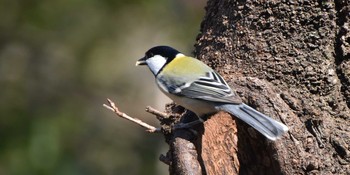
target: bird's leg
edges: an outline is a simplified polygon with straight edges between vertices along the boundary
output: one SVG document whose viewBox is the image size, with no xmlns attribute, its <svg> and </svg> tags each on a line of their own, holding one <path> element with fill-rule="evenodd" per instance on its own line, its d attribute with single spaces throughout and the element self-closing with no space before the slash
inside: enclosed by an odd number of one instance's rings
<svg viewBox="0 0 350 175">
<path fill-rule="evenodd" d="M 187 123 L 181 123 L 183 122 L 174 125 L 174 129 L 185 129 L 190 128 L 194 126 L 205 122 L 205 120 L 204 120 L 200 117 L 196 116 L 198 117 L 198 119 Z"/>
<path fill-rule="evenodd" d="M 174 124 L 174 129 L 185 129 L 190 128 L 194 126 L 204 122 L 204 120 L 200 119 L 187 123 L 179 123 L 175 125 Z"/>
</svg>

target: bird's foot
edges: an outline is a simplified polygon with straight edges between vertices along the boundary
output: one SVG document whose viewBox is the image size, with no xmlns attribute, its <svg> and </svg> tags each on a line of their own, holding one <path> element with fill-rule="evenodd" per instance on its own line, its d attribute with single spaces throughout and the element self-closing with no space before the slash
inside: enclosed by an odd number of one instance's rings
<svg viewBox="0 0 350 175">
<path fill-rule="evenodd" d="M 174 125 L 174 129 L 186 129 L 191 128 L 196 125 L 203 123 L 204 121 L 203 119 L 199 118 L 200 119 L 187 123 L 179 123 Z"/>
</svg>

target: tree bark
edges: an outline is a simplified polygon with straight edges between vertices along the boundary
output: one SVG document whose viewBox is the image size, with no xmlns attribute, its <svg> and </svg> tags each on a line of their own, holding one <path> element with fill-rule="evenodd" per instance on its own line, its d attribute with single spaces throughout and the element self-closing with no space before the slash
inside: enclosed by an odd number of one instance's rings
<svg viewBox="0 0 350 175">
<path fill-rule="evenodd" d="M 347 0 L 322 1 L 318 0 L 300 0 L 296 1 L 276 0 L 209 0 L 206 9 L 206 14 L 201 26 L 201 33 L 198 35 L 195 56 L 219 72 L 242 98 L 244 102 L 269 116 L 286 124 L 290 130 L 280 139 L 275 142 L 269 141 L 253 129 L 241 121 L 223 112 L 210 116 L 203 126 L 194 128 L 198 134 L 194 137 L 187 137 L 175 130 L 168 138 L 172 154 L 170 167 L 170 174 L 237 174 L 245 175 L 266 174 L 350 174 L 350 30 L 350 6 Z M 179 162 L 188 165 L 194 165 L 195 171 L 190 170 L 179 166 Z M 189 153 L 185 150 L 196 151 L 188 156 L 178 155 Z M 177 144 L 178 139 L 183 140 L 190 144 Z"/>
</svg>

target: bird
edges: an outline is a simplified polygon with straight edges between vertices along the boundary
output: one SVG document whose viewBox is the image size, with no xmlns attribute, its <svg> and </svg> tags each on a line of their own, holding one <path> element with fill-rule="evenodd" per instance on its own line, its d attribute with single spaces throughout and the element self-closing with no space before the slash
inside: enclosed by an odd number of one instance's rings
<svg viewBox="0 0 350 175">
<path fill-rule="evenodd" d="M 288 127 L 282 123 L 273 119 L 242 102 L 241 98 L 234 92 L 223 78 L 223 77 L 203 62 L 193 57 L 187 56 L 175 49 L 169 46 L 156 46 L 149 49 L 142 58 L 136 62 L 136 66 L 146 65 L 154 75 L 156 83 L 160 90 L 177 104 L 193 112 L 198 116 L 200 121 L 203 116 L 221 111 L 227 112 L 243 121 L 255 129 L 267 138 L 273 141 L 281 137 L 284 133 L 288 131 Z"/>
</svg>

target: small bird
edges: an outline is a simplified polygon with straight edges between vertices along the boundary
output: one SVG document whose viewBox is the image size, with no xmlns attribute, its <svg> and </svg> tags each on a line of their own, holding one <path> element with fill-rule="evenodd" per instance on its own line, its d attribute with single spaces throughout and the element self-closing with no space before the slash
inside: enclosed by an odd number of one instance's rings
<svg viewBox="0 0 350 175">
<path fill-rule="evenodd" d="M 243 103 L 240 97 L 236 95 L 226 82 L 216 71 L 197 59 L 185 55 L 173 48 L 168 46 L 157 46 L 150 49 L 146 52 L 144 57 L 140 59 L 136 62 L 136 66 L 141 65 L 147 65 L 155 77 L 156 83 L 162 92 L 170 98 L 176 103 L 195 113 L 201 121 L 201 116 L 214 113 L 218 111 L 225 111 L 235 116 L 250 125 L 270 140 L 275 140 L 288 130 L 287 126 L 257 111 L 251 107 Z"/>
</svg>

